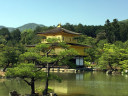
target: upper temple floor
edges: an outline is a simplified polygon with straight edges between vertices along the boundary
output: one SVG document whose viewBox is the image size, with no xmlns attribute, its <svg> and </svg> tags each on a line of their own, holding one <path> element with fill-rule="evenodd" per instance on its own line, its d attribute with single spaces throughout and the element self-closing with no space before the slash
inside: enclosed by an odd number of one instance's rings
<svg viewBox="0 0 128 96">
<path fill-rule="evenodd" d="M 60 27 L 58 27 L 56 28 L 51 30 L 45 31 L 47 32 L 42 32 L 41 34 L 41 32 L 37 34 L 40 36 L 46 37 L 42 39 L 42 43 L 47 43 L 46 40 L 46 39 L 53 38 L 57 38 L 62 42 L 63 41 L 67 43 L 77 43 L 77 40 L 74 38 L 77 37 L 81 34 L 79 33 L 73 32 Z"/>
</svg>

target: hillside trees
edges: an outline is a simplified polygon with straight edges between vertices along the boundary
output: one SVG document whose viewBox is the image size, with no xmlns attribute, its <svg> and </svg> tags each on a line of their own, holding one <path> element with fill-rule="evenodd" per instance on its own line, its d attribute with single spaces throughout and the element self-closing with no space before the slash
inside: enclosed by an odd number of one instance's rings
<svg viewBox="0 0 128 96">
<path fill-rule="evenodd" d="M 0 45 L 5 45 L 7 42 L 5 38 L 3 37 L 5 36 L 0 35 Z"/>
<path fill-rule="evenodd" d="M 4 28 L 0 29 L 0 36 L 7 41 L 11 39 L 11 37 L 10 33 L 7 28 Z"/>
<path fill-rule="evenodd" d="M 103 29 L 104 31 L 104 26 L 98 25 L 100 26 L 88 25 L 84 25 L 80 23 L 81 24 L 75 25 L 69 23 L 65 23 L 67 24 L 62 25 L 62 27 L 68 30 L 80 33 L 84 35 L 90 36 L 94 38 L 95 36 L 96 38 L 96 34 L 102 31 Z"/>
<path fill-rule="evenodd" d="M 13 46 L 14 46 L 20 42 L 21 38 L 21 33 L 19 29 L 16 29 L 10 33 L 11 37 L 11 41 L 10 41 L 12 45 Z"/>
<path fill-rule="evenodd" d="M 113 19 L 112 26 L 112 30 L 115 36 L 115 41 L 117 41 L 121 40 L 120 33 L 120 27 L 119 23 L 117 19 Z"/>
<path fill-rule="evenodd" d="M 128 54 L 127 56 L 128 52 L 128 48 L 125 49 L 125 46 L 124 48 L 125 44 L 124 42 L 123 44 L 124 44 L 123 46 L 122 44 L 121 42 L 119 42 L 115 44 L 105 44 L 103 50 L 104 50 L 101 56 L 98 60 L 98 65 L 101 69 L 105 69 L 116 70 L 118 68 L 122 69 L 123 70 L 128 68 L 127 65 L 128 67 L 127 59 L 128 61 Z"/>
<path fill-rule="evenodd" d="M 17 29 L 14 30 L 10 33 L 7 28 L 4 28 L 0 29 L 0 43 L 6 45 L 10 46 L 14 46 L 18 44 L 20 42 L 21 36 L 21 32 Z"/>
<path fill-rule="evenodd" d="M 55 28 L 55 26 L 48 26 L 50 27 L 46 26 L 42 26 L 44 27 L 37 26 L 35 30 L 34 29 L 34 33 L 43 32 L 44 32 L 51 29 Z"/>
<path fill-rule="evenodd" d="M 127 37 L 128 39 L 128 24 L 126 23 L 127 24 L 123 23 L 120 23 L 120 37 L 122 42 L 124 42 L 128 40 Z"/>
<path fill-rule="evenodd" d="M 104 26 L 105 26 L 106 39 L 107 39 L 109 43 L 113 43 L 117 41 L 121 41 L 124 42 L 128 40 L 127 38 L 128 36 L 128 24 L 126 23 L 120 22 L 116 19 L 113 19 L 113 22 L 111 22 L 108 20 L 106 20 L 106 22 Z"/>
<path fill-rule="evenodd" d="M 28 30 L 24 30 L 21 34 L 21 43 L 26 45 L 35 44 L 40 42 L 40 37 L 36 35 L 38 34 L 34 33 L 36 32 L 30 29 Z"/>
<path fill-rule="evenodd" d="M 113 43 L 115 41 L 115 37 L 113 31 L 112 33 L 112 28 L 111 24 L 109 20 L 107 20 L 105 24 L 105 29 L 106 37 L 109 43 Z"/>
<path fill-rule="evenodd" d="M 73 24 L 67 23 L 62 26 L 62 27 L 66 29 L 71 31 L 75 31 L 74 26 Z"/>
<path fill-rule="evenodd" d="M 81 24 L 76 25 L 78 26 L 74 26 L 74 27 L 75 30 L 73 31 L 84 34 L 85 33 L 85 29 L 83 25 Z"/>
<path fill-rule="evenodd" d="M 109 43 L 113 43 L 117 41 L 121 41 L 123 42 L 127 41 L 128 33 L 127 31 L 128 27 L 128 23 L 126 22 L 121 21 L 123 22 L 121 22 L 116 19 L 112 19 L 114 20 L 111 22 L 108 20 L 110 19 L 106 20 L 105 24 L 104 26 L 98 25 L 97 26 L 91 25 L 84 25 L 80 23 L 76 25 L 70 24 L 71 23 L 67 23 L 63 25 L 62 26 L 62 27 L 68 30 L 76 32 L 81 33 L 84 35 L 86 35 L 94 38 L 100 33 L 104 33 L 104 31 L 106 35 L 106 39 L 107 39 Z M 55 28 L 55 26 L 39 26 L 34 30 L 28 29 L 23 31 L 22 33 L 21 31 L 21 42 L 24 44 L 34 44 L 39 43 L 39 38 L 36 34 L 39 32 L 42 32 Z M 15 43 L 13 42 L 18 41 L 19 41 L 18 38 L 19 36 L 19 40 L 20 39 L 19 35 L 18 34 L 19 34 L 18 29 L 16 29 L 12 32 L 10 33 L 7 28 L 4 28 L 0 29 L 0 36 L 6 40 L 6 43 L 11 43 L 12 41 L 14 46 Z M 17 39 L 15 41 L 14 37 Z M 14 34 L 16 35 L 17 33 L 17 36 L 13 36 L 15 35 Z M 32 37 L 33 39 L 29 38 Z M 34 32 L 31 32 L 32 31 Z"/>
</svg>

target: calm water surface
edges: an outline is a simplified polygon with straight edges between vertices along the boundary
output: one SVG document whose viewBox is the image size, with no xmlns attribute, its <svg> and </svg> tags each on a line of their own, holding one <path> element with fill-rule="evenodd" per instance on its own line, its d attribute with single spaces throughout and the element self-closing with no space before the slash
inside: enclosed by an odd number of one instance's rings
<svg viewBox="0 0 128 96">
<path fill-rule="evenodd" d="M 105 73 L 99 72 L 87 72 L 83 73 L 76 73 L 78 74 L 72 73 L 55 73 L 58 75 L 62 78 L 62 82 L 60 83 L 59 83 L 56 81 L 50 81 L 50 87 L 53 88 L 56 93 L 60 96 L 128 96 L 128 76 L 126 75 L 106 75 Z M 30 93 L 30 87 L 23 81 L 19 79 L 0 79 L 0 96 L 8 96 L 9 91 L 16 90 L 20 93 L 24 94 L 26 93 Z M 43 89 L 44 85 L 44 81 L 40 81 L 42 80 L 36 82 L 36 88 L 42 87 Z"/>
</svg>

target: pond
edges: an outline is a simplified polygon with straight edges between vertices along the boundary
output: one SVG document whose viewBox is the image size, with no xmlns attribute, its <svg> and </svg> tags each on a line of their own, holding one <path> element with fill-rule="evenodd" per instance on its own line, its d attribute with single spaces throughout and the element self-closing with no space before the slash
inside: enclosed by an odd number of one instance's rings
<svg viewBox="0 0 128 96">
<path fill-rule="evenodd" d="M 53 88 L 56 93 L 60 96 L 128 96 L 128 76 L 126 75 L 106 75 L 105 73 L 101 72 L 95 72 L 95 71 L 93 72 L 75 73 L 54 73 L 57 75 L 61 77 L 62 78 L 62 82 L 60 83 L 56 81 L 50 81 L 50 88 Z M 23 94 L 30 93 L 30 87 L 23 81 L 19 79 L 0 79 L 0 96 L 8 96 L 9 92 L 13 90 L 17 90 L 18 92 Z M 40 88 L 39 87 L 43 88 L 44 86 L 44 81 L 39 80 L 39 81 L 36 82 L 36 88 Z"/>
</svg>

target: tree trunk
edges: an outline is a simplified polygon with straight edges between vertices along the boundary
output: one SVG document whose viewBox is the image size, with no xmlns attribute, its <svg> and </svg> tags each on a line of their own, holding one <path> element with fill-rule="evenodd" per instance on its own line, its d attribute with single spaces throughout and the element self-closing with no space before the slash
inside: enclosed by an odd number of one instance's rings
<svg viewBox="0 0 128 96">
<path fill-rule="evenodd" d="M 109 61 L 109 64 L 110 70 L 114 71 L 112 70 L 114 70 Z"/>
<path fill-rule="evenodd" d="M 35 83 L 34 85 L 35 81 L 33 76 L 31 79 L 31 95 L 34 94 L 35 94 Z"/>
<path fill-rule="evenodd" d="M 45 88 L 43 92 L 43 96 L 47 96 L 48 92 L 48 88 L 49 82 L 48 84 L 49 80 L 49 74 L 50 68 L 48 62 L 47 64 L 47 75 Z"/>
<path fill-rule="evenodd" d="M 9 65 L 9 61 L 8 64 L 4 67 L 3 72 L 5 72 Z"/>
</svg>

